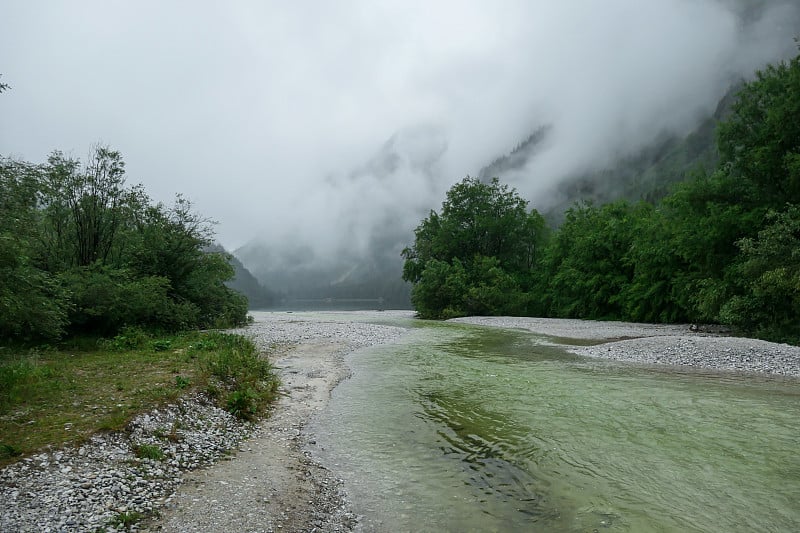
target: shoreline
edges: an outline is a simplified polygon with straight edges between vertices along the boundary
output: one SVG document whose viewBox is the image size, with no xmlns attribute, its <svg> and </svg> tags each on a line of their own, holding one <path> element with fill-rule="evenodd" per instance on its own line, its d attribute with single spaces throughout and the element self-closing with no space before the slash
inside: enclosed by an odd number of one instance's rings
<svg viewBox="0 0 800 533">
<path fill-rule="evenodd" d="M 165 407 L 138 415 L 125 431 L 97 434 L 83 445 L 46 449 L 0 469 L 0 498 L 5 503 L 0 514 L 0 530 L 27 532 L 52 531 L 192 531 L 215 532 L 242 531 L 352 531 L 357 519 L 349 510 L 340 480 L 317 462 L 306 449 L 309 436 L 304 432 L 305 423 L 329 401 L 331 389 L 351 374 L 343 359 L 347 354 L 370 345 L 392 342 L 408 331 L 404 328 L 354 322 L 345 314 L 334 314 L 324 320 L 305 320 L 301 313 L 253 313 L 261 318 L 246 328 L 232 331 L 251 337 L 268 356 L 281 380 L 280 397 L 266 417 L 254 423 L 242 423 L 225 411 L 209 404 L 201 395 L 191 395 Z M 163 442 L 162 427 L 177 427 L 180 438 L 168 444 L 167 459 L 137 459 L 134 448 L 140 443 Z M 375 314 L 376 319 L 396 316 L 407 319 L 409 312 Z"/>
<path fill-rule="evenodd" d="M 325 407 L 334 388 L 351 374 L 344 357 L 359 349 L 396 340 L 406 332 L 404 328 L 349 321 L 346 314 L 332 313 L 329 320 L 307 320 L 302 313 L 272 312 L 255 312 L 255 323 L 236 332 L 250 336 L 262 349 L 280 347 L 271 360 L 281 379 L 281 396 L 268 417 L 260 422 L 255 434 L 241 446 L 233 459 L 193 473 L 177 490 L 171 507 L 162 511 L 160 518 L 148 522 L 143 531 L 175 532 L 284 531 L 352 531 L 357 525 L 357 518 L 350 510 L 341 479 L 318 462 L 308 450 L 307 444 L 314 438 L 304 430 L 311 418 Z M 393 316 L 390 311 L 375 317 Z"/>
<path fill-rule="evenodd" d="M 647 324 L 624 322 L 516 317 L 466 317 L 449 320 L 452 322 L 508 329 L 518 329 L 555 339 L 553 343 L 576 355 L 640 364 L 666 365 L 727 372 L 747 372 L 779 377 L 800 378 L 800 347 L 754 339 L 691 331 L 689 324 Z M 596 345 L 586 346 L 570 345 L 569 340 L 598 341 Z"/>
<path fill-rule="evenodd" d="M 316 437 L 305 429 L 308 422 L 325 407 L 335 386 L 351 375 L 344 357 L 364 347 L 394 342 L 410 330 L 406 327 L 359 322 L 365 317 L 380 322 L 413 318 L 413 311 L 329 312 L 320 313 L 256 312 L 256 323 L 236 331 L 252 338 L 269 357 L 281 379 L 281 395 L 267 417 L 254 424 L 236 424 L 226 412 L 204 405 L 200 398 L 183 398 L 180 405 L 142 414 L 125 433 L 99 435 L 81 447 L 47 450 L 0 470 L 0 495 L 9 507 L 0 514 L 0 529 L 23 531 L 63 530 L 91 531 L 106 524 L 109 517 L 139 509 L 127 502 L 134 498 L 155 515 L 130 525 L 130 531 L 223 532 L 238 530 L 279 531 L 351 531 L 359 527 L 344 491 L 344 482 L 322 465 L 308 449 Z M 465 317 L 450 322 L 528 331 L 577 355 L 644 364 L 672 365 L 717 371 L 756 372 L 762 376 L 800 378 L 800 347 L 751 339 L 689 331 L 689 325 L 663 325 L 513 317 Z M 204 422 L 185 441 L 174 443 L 182 459 L 174 464 L 148 460 L 136 462 L 130 448 L 137 440 L 155 438 L 157 426 L 171 423 L 181 426 Z M 590 346 L 569 345 L 569 340 L 598 342 Z M 122 524 L 107 531 L 123 531 Z"/>
</svg>

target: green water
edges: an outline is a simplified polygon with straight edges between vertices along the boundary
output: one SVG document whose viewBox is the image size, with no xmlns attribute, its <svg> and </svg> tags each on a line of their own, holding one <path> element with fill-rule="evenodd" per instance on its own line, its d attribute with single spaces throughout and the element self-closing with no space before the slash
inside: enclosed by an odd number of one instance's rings
<svg viewBox="0 0 800 533">
<path fill-rule="evenodd" d="M 355 352 L 348 360 L 354 375 L 335 389 L 327 411 L 314 422 L 314 454 L 346 481 L 346 488 L 365 531 L 498 531 L 641 532 L 654 531 L 707 532 L 800 531 L 800 383 L 791 381 L 628 365 L 573 357 L 556 348 L 542 346 L 533 335 L 508 331 L 444 324 L 417 328 L 399 343 Z"/>
</svg>

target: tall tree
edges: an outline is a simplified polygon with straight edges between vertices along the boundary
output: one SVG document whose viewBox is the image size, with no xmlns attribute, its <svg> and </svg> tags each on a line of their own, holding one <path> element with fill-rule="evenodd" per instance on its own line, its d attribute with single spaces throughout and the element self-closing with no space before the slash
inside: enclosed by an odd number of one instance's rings
<svg viewBox="0 0 800 533">
<path fill-rule="evenodd" d="M 436 318 L 461 314 L 517 312 L 520 305 L 520 284 L 527 276 L 538 256 L 545 232 L 544 219 L 535 211 L 528 212 L 526 201 L 496 178 L 487 183 L 471 177 L 467 177 L 449 189 L 440 214 L 434 211 L 415 229 L 415 244 L 403 251 L 404 262 L 403 278 L 413 283 L 412 301 L 421 315 Z"/>
<path fill-rule="evenodd" d="M 26 339 L 36 337 L 56 338 L 62 333 L 67 322 L 66 305 L 66 296 L 49 273 L 39 268 L 34 261 L 32 244 L 39 236 L 40 220 L 37 208 L 38 175 L 39 169 L 34 165 L 0 157 L 0 340 L 15 338 Z"/>
<path fill-rule="evenodd" d="M 738 95 L 730 118 L 718 127 L 718 141 L 723 170 L 752 181 L 759 186 L 764 201 L 773 206 L 779 206 L 785 202 L 800 203 L 800 55 L 789 62 L 781 62 L 756 73 L 756 79 L 744 86 Z"/>
<path fill-rule="evenodd" d="M 106 263 L 115 241 L 115 236 L 121 222 L 121 210 L 126 194 L 124 165 L 120 153 L 99 145 L 92 154 L 88 165 L 84 169 L 78 161 L 66 157 L 60 152 L 55 152 L 50 156 L 44 180 L 44 202 L 49 223 L 50 239 L 47 247 L 59 256 L 60 260 L 71 266 L 87 266 L 97 262 Z"/>
</svg>

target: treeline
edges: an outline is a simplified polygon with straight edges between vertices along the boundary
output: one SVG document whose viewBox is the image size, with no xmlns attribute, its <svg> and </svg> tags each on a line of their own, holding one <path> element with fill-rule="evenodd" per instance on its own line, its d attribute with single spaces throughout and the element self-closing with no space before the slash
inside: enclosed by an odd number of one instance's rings
<svg viewBox="0 0 800 533">
<path fill-rule="evenodd" d="M 714 171 L 699 171 L 691 180 L 678 184 L 667 197 L 655 204 L 620 201 L 600 206 L 583 203 L 568 209 L 562 226 L 550 230 L 540 215 L 512 190 L 495 180 L 487 183 L 468 177 L 449 191 L 440 213 L 432 212 L 415 231 L 415 244 L 405 250 L 404 279 L 413 282 L 412 301 L 422 317 L 437 318 L 477 314 L 516 315 L 665 322 L 721 323 L 767 339 L 800 342 L 800 55 L 787 63 L 770 65 L 740 90 L 729 118 L 716 129 L 720 161 Z"/>
<path fill-rule="evenodd" d="M 0 157 L 0 341 L 50 339 L 78 333 L 114 335 L 127 325 L 166 331 L 240 324 L 246 320 L 247 299 L 223 285 L 234 275 L 226 254 L 205 252 L 214 237 L 210 222 L 193 211 L 189 201 L 179 196 L 172 207 L 153 202 L 141 187 L 125 185 L 125 166 L 120 153 L 105 147 L 97 147 L 86 164 L 55 151 L 43 165 Z"/>
</svg>

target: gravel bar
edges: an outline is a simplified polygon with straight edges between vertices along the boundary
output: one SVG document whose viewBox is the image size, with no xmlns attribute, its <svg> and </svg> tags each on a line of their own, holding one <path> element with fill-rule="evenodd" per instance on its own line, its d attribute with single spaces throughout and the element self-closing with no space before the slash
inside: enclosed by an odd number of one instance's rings
<svg viewBox="0 0 800 533">
<path fill-rule="evenodd" d="M 240 422 L 227 412 L 212 405 L 201 395 L 192 395 L 175 404 L 140 415 L 129 424 L 125 432 L 97 433 L 84 445 L 45 451 L 25 458 L 0 470 L 0 531 L 40 533 L 70 531 L 125 531 L 125 519 L 146 515 L 169 502 L 176 487 L 182 482 L 183 472 L 212 464 L 229 451 L 236 448 L 250 433 L 252 425 Z M 164 454 L 162 461 L 137 457 L 136 450 L 141 445 L 157 446 Z"/>
<path fill-rule="evenodd" d="M 454 322 L 512 329 L 520 329 L 552 338 L 560 344 L 566 344 L 569 351 L 582 356 L 610 359 L 641 364 L 662 364 L 725 371 L 754 372 L 779 376 L 800 377 L 800 347 L 741 337 L 735 337 L 705 332 L 708 328 L 694 328 L 687 324 L 681 325 L 645 324 L 622 322 L 514 317 L 466 317 L 452 320 Z M 598 341 L 596 346 L 570 346 L 568 339 Z"/>
<path fill-rule="evenodd" d="M 244 440 L 260 431 L 259 425 L 241 422 L 227 412 L 214 406 L 201 393 L 182 398 L 178 403 L 139 415 L 122 432 L 98 433 L 81 445 L 45 450 L 0 469 L 0 532 L 32 532 L 137 531 L 143 526 L 135 519 L 173 506 L 177 489 L 190 471 L 209 466 L 241 449 Z M 321 339 L 335 341 L 344 346 L 343 352 L 395 340 L 407 331 L 399 327 L 365 324 L 353 321 L 355 315 L 346 313 L 325 315 L 325 319 L 304 314 L 255 312 L 256 321 L 252 326 L 234 331 L 252 337 L 263 350 L 279 350 Z M 157 446 L 165 456 L 160 460 L 142 458 L 136 452 L 143 445 Z M 377 319 L 412 317 L 411 312 L 383 312 L 375 314 Z M 359 313 L 362 321 L 366 313 Z"/>
</svg>

